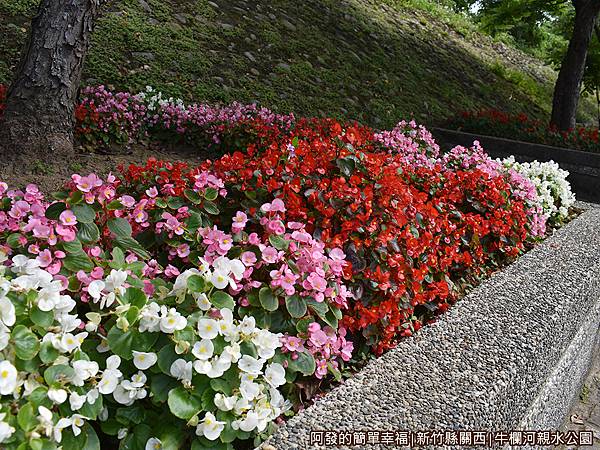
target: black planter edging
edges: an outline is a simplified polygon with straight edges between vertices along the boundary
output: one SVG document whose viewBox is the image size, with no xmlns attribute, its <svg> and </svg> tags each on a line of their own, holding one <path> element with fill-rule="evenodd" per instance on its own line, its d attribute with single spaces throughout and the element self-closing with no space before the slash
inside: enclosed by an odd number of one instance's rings
<svg viewBox="0 0 600 450">
<path fill-rule="evenodd" d="M 502 158 L 513 155 L 517 161 L 526 162 L 535 160 L 542 161 L 555 161 L 564 169 L 570 172 L 568 179 L 578 199 L 596 202 L 600 202 L 600 154 L 512 140 L 508 139 L 437 128 L 432 128 L 431 132 L 444 149 L 449 149 L 458 145 L 468 147 L 472 145 L 475 140 L 479 141 L 487 153 L 494 158 Z"/>
</svg>

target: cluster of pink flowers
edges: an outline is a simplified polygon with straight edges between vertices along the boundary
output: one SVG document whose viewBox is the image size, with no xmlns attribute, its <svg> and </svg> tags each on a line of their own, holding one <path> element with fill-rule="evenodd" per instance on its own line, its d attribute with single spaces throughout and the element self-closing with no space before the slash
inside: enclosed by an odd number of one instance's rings
<svg viewBox="0 0 600 450">
<path fill-rule="evenodd" d="M 298 353 L 307 350 L 315 357 L 316 367 L 315 376 L 319 379 L 325 378 L 329 370 L 328 364 L 335 370 L 339 369 L 339 360 L 347 362 L 352 358 L 353 343 L 345 339 L 346 331 L 345 327 L 340 327 L 337 331 L 328 326 L 322 327 L 318 322 L 313 322 L 308 326 L 307 337 L 304 339 L 300 337 L 287 335 L 281 338 L 283 352 L 290 353 L 293 360 L 298 358 Z"/>
<path fill-rule="evenodd" d="M 134 94 L 126 92 L 112 92 L 104 86 L 93 86 L 82 89 L 82 99 L 77 108 L 76 117 L 78 122 L 77 131 L 90 141 L 112 139 L 121 144 L 131 143 L 148 137 L 169 139 L 169 133 L 173 132 L 177 135 L 192 133 L 200 129 L 216 143 L 220 143 L 220 135 L 230 125 L 254 119 L 259 119 L 268 123 L 275 123 L 290 128 L 295 119 L 293 114 L 277 114 L 264 107 L 259 107 L 255 104 L 246 105 L 236 102 L 229 105 L 190 104 L 186 105 L 181 99 L 163 98 L 162 93 L 154 91 L 150 86 L 145 92 Z"/>
<path fill-rule="evenodd" d="M 399 122 L 392 130 L 385 130 L 374 134 L 373 140 L 384 145 L 388 152 L 401 155 L 406 163 L 432 168 L 438 158 L 440 150 L 431 133 L 423 126 L 419 124 L 418 126 L 414 120 L 409 122 L 403 121 Z"/>
</svg>

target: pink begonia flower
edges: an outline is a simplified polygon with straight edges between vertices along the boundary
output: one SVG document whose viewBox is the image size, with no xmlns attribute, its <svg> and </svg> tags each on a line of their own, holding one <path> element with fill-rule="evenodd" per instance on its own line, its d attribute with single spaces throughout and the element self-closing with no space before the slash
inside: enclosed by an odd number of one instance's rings
<svg viewBox="0 0 600 450">
<path fill-rule="evenodd" d="M 91 256 L 95 257 L 99 257 L 102 253 L 102 249 L 98 246 L 94 246 L 96 247 L 91 248 L 89 252 Z"/>
<path fill-rule="evenodd" d="M 36 244 L 32 244 L 28 246 L 28 252 L 31 254 L 38 254 L 40 251 L 40 249 L 38 245 Z"/>
<path fill-rule="evenodd" d="M 8 214 L 15 219 L 19 219 L 25 217 L 30 210 L 30 205 L 27 201 L 20 200 L 15 202 L 11 208 Z"/>
<path fill-rule="evenodd" d="M 152 296 L 155 290 L 154 286 L 150 280 L 144 280 L 143 283 L 144 283 L 144 287 L 143 290 L 146 295 L 151 296 Z"/>
<path fill-rule="evenodd" d="M 54 279 L 60 281 L 62 285 L 61 291 L 62 290 L 64 290 L 68 288 L 69 281 L 67 277 L 63 275 L 58 274 L 54 274 Z"/>
<path fill-rule="evenodd" d="M 250 235 L 248 237 L 248 242 L 252 245 L 258 245 L 262 242 L 261 241 L 257 233 L 250 233 Z"/>
<path fill-rule="evenodd" d="M 122 195 L 119 200 L 124 207 L 130 208 L 134 206 L 136 201 L 135 200 L 132 196 L 126 195 Z"/>
<path fill-rule="evenodd" d="M 300 352 L 304 351 L 304 341 L 300 338 L 293 336 L 285 336 L 281 338 L 281 340 L 284 348 L 291 352 L 299 351 Z"/>
<path fill-rule="evenodd" d="M 91 278 L 95 280 L 99 280 L 103 278 L 104 276 L 104 270 L 100 267 L 95 267 L 90 273 L 90 278 Z"/>
<path fill-rule="evenodd" d="M 306 289 L 313 289 L 319 292 L 324 292 L 327 287 L 327 281 L 321 276 L 315 272 L 312 272 L 303 283 L 303 287 Z"/>
<path fill-rule="evenodd" d="M 116 193 L 115 189 L 111 186 L 103 186 L 100 191 L 99 197 L 102 198 L 106 200 L 110 200 L 114 197 Z"/>
<path fill-rule="evenodd" d="M 60 272 L 62 265 L 63 264 L 59 261 L 57 261 L 45 268 L 46 271 L 51 274 L 54 275 L 58 274 Z"/>
<path fill-rule="evenodd" d="M 40 267 L 44 268 L 49 266 L 52 262 L 52 260 L 53 260 L 51 251 L 48 249 L 46 249 L 39 253 L 39 254 L 36 258 L 36 260 L 40 263 Z"/>
<path fill-rule="evenodd" d="M 248 267 L 252 266 L 256 263 L 257 259 L 255 253 L 248 251 L 245 252 L 240 255 L 240 259 L 244 265 Z"/>
<path fill-rule="evenodd" d="M 0 182 L 0 195 L 2 195 L 8 191 L 8 184 L 4 182 Z"/>
<path fill-rule="evenodd" d="M 179 275 L 180 273 L 180 271 L 175 267 L 169 264 L 165 269 L 164 272 L 165 276 L 166 276 L 169 278 L 175 277 Z"/>
<path fill-rule="evenodd" d="M 293 231 L 291 235 L 292 239 L 302 243 L 307 243 L 311 241 L 312 240 L 312 236 L 310 234 L 303 231 Z"/>
<path fill-rule="evenodd" d="M 73 226 L 77 224 L 77 219 L 74 213 L 70 210 L 66 210 L 61 213 L 59 217 L 60 223 L 64 226 Z"/>
<path fill-rule="evenodd" d="M 271 263 L 276 263 L 280 258 L 279 252 L 273 247 L 269 246 L 268 246 L 263 249 L 262 250 L 262 259 L 264 262 Z"/>
<path fill-rule="evenodd" d="M 245 297 L 238 300 L 238 304 L 243 307 L 246 307 L 250 305 L 248 298 Z"/>
<path fill-rule="evenodd" d="M 283 235 L 285 232 L 285 227 L 282 221 L 280 220 L 272 220 L 268 222 L 266 227 L 268 231 L 277 235 Z"/>
<path fill-rule="evenodd" d="M 159 193 L 157 188 L 153 186 L 145 191 L 145 193 L 149 196 L 147 197 L 153 198 L 157 197 Z"/>
<path fill-rule="evenodd" d="M 276 199 L 272 201 L 274 202 L 263 204 L 260 209 L 264 212 L 284 212 L 286 211 L 284 203 L 281 199 Z"/>
<path fill-rule="evenodd" d="M 64 241 L 69 242 L 73 241 L 74 240 L 76 235 L 75 232 L 75 227 L 65 227 L 60 225 L 56 225 L 56 233 L 63 238 Z"/>
<path fill-rule="evenodd" d="M 133 263 L 139 260 L 138 256 L 133 253 L 130 253 L 126 256 L 125 261 L 129 264 Z"/>
<path fill-rule="evenodd" d="M 327 375 L 328 368 L 326 359 L 321 359 L 316 361 L 316 367 L 315 376 L 320 379 L 321 379 Z"/>
<path fill-rule="evenodd" d="M 149 216 L 147 212 L 142 209 L 143 210 L 138 210 L 136 209 L 133 214 L 134 219 L 136 223 L 138 223 L 142 224 L 146 222 L 148 220 Z"/>
<path fill-rule="evenodd" d="M 60 250 L 56 250 L 54 253 L 54 257 L 60 259 L 64 259 L 66 257 L 66 253 Z"/>
<path fill-rule="evenodd" d="M 97 175 L 92 173 L 86 177 L 82 177 L 77 174 L 72 174 L 72 179 L 76 185 L 77 189 L 85 193 L 90 192 L 93 188 L 98 187 L 102 185 L 102 181 Z"/>
<path fill-rule="evenodd" d="M 248 220 L 247 216 L 244 212 L 238 211 L 234 217 L 232 221 L 232 231 L 235 233 L 242 231 L 245 227 Z"/>
<path fill-rule="evenodd" d="M 27 244 L 28 240 L 26 236 L 22 235 L 18 237 L 18 241 L 21 246 L 25 246 Z"/>
<path fill-rule="evenodd" d="M 304 228 L 304 224 L 297 222 L 295 222 L 291 221 L 287 223 L 287 227 L 292 230 L 299 230 Z"/>
<path fill-rule="evenodd" d="M 190 247 L 189 245 L 184 243 L 184 244 L 179 245 L 176 250 L 177 251 L 177 255 L 181 258 L 185 258 L 186 257 L 190 254 Z"/>
</svg>

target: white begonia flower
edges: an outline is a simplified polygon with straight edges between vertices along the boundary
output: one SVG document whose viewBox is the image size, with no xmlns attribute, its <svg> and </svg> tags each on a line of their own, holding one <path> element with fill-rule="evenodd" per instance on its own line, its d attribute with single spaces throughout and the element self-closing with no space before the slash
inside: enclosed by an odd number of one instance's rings
<svg viewBox="0 0 600 450">
<path fill-rule="evenodd" d="M 196 302 L 198 307 L 203 311 L 207 311 L 211 309 L 212 305 L 207 296 L 206 293 L 201 293 L 196 296 Z"/>
<path fill-rule="evenodd" d="M 6 327 L 10 327 L 15 324 L 16 320 L 15 308 L 11 300 L 7 297 L 0 297 L 0 323 L 4 324 Z"/>
<path fill-rule="evenodd" d="M 248 316 L 244 317 L 240 324 L 240 332 L 244 335 L 248 336 L 252 335 L 255 331 L 256 329 L 256 325 L 255 318 L 251 316 Z"/>
<path fill-rule="evenodd" d="M 38 293 L 37 301 L 37 305 L 40 310 L 46 312 L 51 311 L 60 303 L 61 297 L 60 291 L 62 290 L 62 282 L 58 280 L 55 280 L 46 287 L 42 288 Z"/>
<path fill-rule="evenodd" d="M 214 351 L 214 346 L 211 340 L 207 339 L 203 339 L 200 341 L 195 343 L 192 349 L 192 354 L 197 358 L 201 360 L 206 360 L 210 359 L 213 355 Z"/>
<path fill-rule="evenodd" d="M 60 404 L 64 403 L 67 399 L 68 395 L 67 391 L 63 389 L 59 389 L 52 387 L 50 387 L 47 393 L 48 398 L 53 402 L 56 404 Z"/>
<path fill-rule="evenodd" d="M 113 269 L 110 273 L 105 280 L 105 289 L 110 292 L 114 292 L 115 294 L 122 295 L 125 293 L 126 289 L 124 286 L 128 276 L 127 272 L 121 269 L 117 270 Z"/>
<path fill-rule="evenodd" d="M 122 376 L 122 372 L 118 368 L 121 362 L 120 356 L 116 355 L 112 355 L 106 360 L 107 367 L 104 371 L 101 379 L 98 385 L 98 389 L 101 394 L 105 395 L 113 393 L 119 383 L 119 381 Z"/>
<path fill-rule="evenodd" d="M 70 383 L 76 386 L 83 386 L 85 381 L 90 378 L 95 376 L 99 371 L 99 366 L 97 362 L 94 361 L 79 360 L 73 361 L 72 365 L 75 373 Z"/>
<path fill-rule="evenodd" d="M 179 330 L 183 330 L 187 325 L 187 319 L 184 317 L 174 308 L 167 309 L 164 305 L 161 308 L 161 312 L 160 329 L 163 333 L 167 333 L 171 334 Z"/>
<path fill-rule="evenodd" d="M 241 349 L 239 343 L 235 342 L 230 345 L 226 346 L 221 354 L 221 358 L 226 359 L 233 363 L 237 363 L 241 356 Z"/>
<path fill-rule="evenodd" d="M 240 384 L 240 392 L 242 397 L 250 401 L 254 400 L 260 393 L 261 389 L 261 385 L 253 382 L 247 381 L 242 381 Z"/>
<path fill-rule="evenodd" d="M 89 404 L 94 404 L 98 398 L 100 394 L 98 389 L 91 389 L 86 395 L 86 399 Z"/>
<path fill-rule="evenodd" d="M 236 283 L 229 277 L 229 273 L 222 270 L 215 270 L 211 276 L 210 280 L 214 287 L 221 290 L 226 288 L 231 282 Z"/>
<path fill-rule="evenodd" d="M 235 407 L 238 397 L 234 395 L 232 396 L 226 396 L 221 393 L 216 393 L 214 399 L 214 403 L 217 408 L 223 411 L 231 411 Z"/>
<path fill-rule="evenodd" d="M 53 416 L 50 410 L 43 406 L 39 406 L 38 411 L 39 415 L 37 417 L 40 427 L 42 427 L 42 433 L 48 437 L 52 437 L 54 429 Z"/>
<path fill-rule="evenodd" d="M 5 413 L 0 413 L 0 443 L 3 443 L 7 441 L 12 435 L 15 431 L 16 431 L 14 427 L 10 426 L 10 424 L 4 421 L 4 419 L 6 415 Z"/>
<path fill-rule="evenodd" d="M 81 432 L 81 427 L 85 425 L 84 419 L 85 420 L 89 419 L 88 418 L 78 414 L 74 414 L 71 418 L 72 422 L 72 429 L 74 436 L 78 436 Z"/>
<path fill-rule="evenodd" d="M 75 335 L 68 333 L 63 334 L 59 341 L 53 341 L 53 345 L 62 353 L 70 353 L 75 350 L 80 348 L 83 342 L 88 335 L 87 331 Z"/>
<path fill-rule="evenodd" d="M 251 406 L 249 402 L 246 398 L 242 397 L 240 397 L 237 401 L 234 408 L 234 413 L 239 416 L 240 415 L 249 410 Z"/>
<path fill-rule="evenodd" d="M 219 333 L 219 328 L 216 320 L 208 318 L 203 318 L 198 321 L 197 325 L 198 331 L 199 336 L 204 339 L 208 339 L 212 340 L 212 339 L 216 338 Z"/>
<path fill-rule="evenodd" d="M 262 359 L 257 359 L 249 355 L 243 355 L 237 363 L 240 370 L 249 374 L 253 375 L 257 375 L 261 374 L 262 368 L 265 361 Z"/>
<path fill-rule="evenodd" d="M 222 377 L 225 372 L 231 367 L 231 362 L 225 358 L 219 357 L 213 359 L 211 363 L 211 369 L 205 374 L 210 378 L 218 378 Z"/>
<path fill-rule="evenodd" d="M 101 280 L 94 280 L 87 286 L 88 293 L 93 299 L 96 303 L 99 301 L 103 294 L 103 290 L 105 289 L 105 282 Z"/>
<path fill-rule="evenodd" d="M 206 374 L 211 370 L 212 366 L 211 362 L 207 360 L 197 360 L 193 362 L 193 367 L 196 372 L 200 374 Z"/>
<path fill-rule="evenodd" d="M 153 366 L 157 361 L 157 354 L 153 352 L 146 352 L 132 351 L 133 357 L 133 362 L 136 368 L 142 370 L 146 370 Z"/>
<path fill-rule="evenodd" d="M 201 275 L 201 272 L 199 270 L 192 268 L 185 271 L 178 275 L 174 283 L 172 290 L 168 294 L 169 296 L 173 295 L 178 296 L 183 296 L 187 293 L 188 289 L 187 284 L 189 278 L 194 275 Z"/>
<path fill-rule="evenodd" d="M 233 314 L 231 310 L 227 308 L 222 308 L 220 311 L 222 318 L 218 322 L 219 332 L 222 336 L 226 336 L 226 337 L 230 336 L 235 335 L 237 331 L 235 325 L 234 326 Z"/>
<path fill-rule="evenodd" d="M 202 421 L 197 425 L 196 430 L 196 434 L 199 436 L 203 436 L 207 439 L 213 441 L 219 438 L 220 434 L 224 430 L 225 426 L 225 422 L 217 421 L 215 416 L 210 412 L 206 412 L 206 413 Z"/>
<path fill-rule="evenodd" d="M 258 354 L 260 358 L 267 359 L 271 359 L 275 354 L 275 350 L 281 346 L 280 337 L 282 336 L 280 333 L 276 334 L 264 329 L 258 329 L 254 334 L 251 340 L 253 344 L 257 347 Z"/>
<path fill-rule="evenodd" d="M 191 383 L 192 377 L 193 371 L 192 373 L 193 364 L 191 361 L 187 361 L 183 359 L 177 359 L 171 364 L 170 371 L 171 375 L 177 379 L 182 381 L 184 385 Z"/>
<path fill-rule="evenodd" d="M 160 305 L 154 302 L 151 302 L 144 306 L 140 312 L 139 331 L 142 332 L 156 332 L 160 331 L 160 327 L 161 319 L 160 315 L 161 309 Z"/>
<path fill-rule="evenodd" d="M 29 275 L 34 274 L 36 269 L 39 268 L 40 264 L 36 259 L 30 259 L 23 255 L 15 255 L 12 259 L 12 264 L 11 268 L 12 272 L 18 275 Z"/>
<path fill-rule="evenodd" d="M 62 332 L 67 333 L 75 330 L 79 328 L 82 322 L 77 316 L 73 315 L 66 314 L 62 314 L 55 318 L 59 323 Z"/>
<path fill-rule="evenodd" d="M 137 374 L 133 375 L 131 381 L 125 380 L 118 385 L 113 393 L 113 396 L 117 402 L 126 406 L 132 405 L 137 400 L 141 400 L 147 396 L 147 392 L 143 387 L 147 379 L 143 372 L 138 372 Z"/>
<path fill-rule="evenodd" d="M 238 426 L 242 431 L 249 432 L 255 429 L 259 426 L 259 419 L 258 414 L 254 411 L 249 411 L 244 419 L 238 421 Z"/>
<path fill-rule="evenodd" d="M 10 330 L 9 330 L 2 324 L 0 324 L 0 351 L 4 350 L 7 346 L 9 342 L 10 338 Z"/>
<path fill-rule="evenodd" d="M 152 437 L 150 438 L 149 438 L 145 445 L 145 446 L 144 450 L 160 450 L 163 448 L 162 443 L 158 438 Z"/>
<path fill-rule="evenodd" d="M 278 387 L 286 383 L 285 376 L 285 369 L 281 364 L 277 363 L 270 363 L 265 371 L 264 377 L 268 383 L 275 387 Z"/>
<path fill-rule="evenodd" d="M 81 395 L 75 392 L 71 392 L 69 396 L 69 402 L 71 409 L 71 410 L 76 411 L 80 409 L 86 402 L 87 398 L 86 395 Z"/>
<path fill-rule="evenodd" d="M 118 430 L 117 437 L 120 441 L 121 440 L 125 439 L 127 437 L 128 433 L 129 430 L 126 428 L 121 428 Z"/>
<path fill-rule="evenodd" d="M 17 387 L 18 377 L 18 373 L 15 367 L 9 362 L 9 361 L 5 360 L 0 362 L 0 395 L 9 395 L 13 393 Z"/>
</svg>

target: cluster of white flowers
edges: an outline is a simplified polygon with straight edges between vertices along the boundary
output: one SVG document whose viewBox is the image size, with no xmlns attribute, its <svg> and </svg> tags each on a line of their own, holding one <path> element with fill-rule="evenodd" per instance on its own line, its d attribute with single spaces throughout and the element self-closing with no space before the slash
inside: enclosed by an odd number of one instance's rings
<svg viewBox="0 0 600 450">
<path fill-rule="evenodd" d="M 545 162 L 541 162 L 535 161 L 522 163 L 516 162 L 513 156 L 500 161 L 506 168 L 511 168 L 532 181 L 536 188 L 538 200 L 538 205 L 549 220 L 554 223 L 558 223 L 567 218 L 569 209 L 575 203 L 575 196 L 567 179 L 569 172 L 560 168 L 558 164 L 553 161 Z"/>
<path fill-rule="evenodd" d="M 48 343 L 60 354 L 53 362 L 53 366 L 70 366 L 73 370 L 73 376 L 69 379 L 62 379 L 60 385 L 49 385 L 46 397 L 54 404 L 62 404 L 68 400 L 73 411 L 80 409 L 86 401 L 93 404 L 98 397 L 98 391 L 91 390 L 85 395 L 79 395 L 75 390 L 68 392 L 69 386 L 83 386 L 85 381 L 95 375 L 99 371 L 97 363 L 83 360 L 69 360 L 74 351 L 80 348 L 88 333 L 84 332 L 73 334 L 80 326 L 82 322 L 77 316 L 70 314 L 77 304 L 70 296 L 61 294 L 62 289 L 60 281 L 53 280 L 53 276 L 39 267 L 39 262 L 21 255 L 12 258 L 11 279 L 6 277 L 6 266 L 0 266 L 0 351 L 0 395 L 10 396 L 14 399 L 25 398 L 41 385 L 42 377 L 37 373 L 19 372 L 11 360 L 14 356 L 14 350 L 8 348 L 10 329 L 16 324 L 15 307 L 8 295 L 15 294 L 25 294 L 30 307 L 36 307 L 41 311 L 47 313 L 52 312 L 54 321 L 48 332 L 42 337 L 41 344 Z M 55 422 L 52 412 L 42 404 L 38 408 L 38 425 L 32 430 L 32 436 L 45 436 L 59 443 L 62 439 L 62 430 L 71 426 L 74 436 L 79 435 L 87 417 L 75 413 L 69 417 L 61 417 Z M 6 442 L 16 430 L 4 420 L 7 413 L 0 413 L 0 443 Z M 0 260 L 6 260 L 6 256 L 0 253 Z"/>
<path fill-rule="evenodd" d="M 234 285 L 242 278 L 244 267 L 240 261 L 222 257 L 179 275 L 172 289 L 158 290 L 156 297 L 148 298 L 142 290 L 131 287 L 130 271 L 114 268 L 105 278 L 91 281 L 85 290 L 94 309 L 81 318 L 75 313 L 76 303 L 66 292 L 62 283 L 40 267 L 36 260 L 18 255 L 13 257 L 11 266 L 0 265 L 0 394 L 33 409 L 28 430 L 29 436 L 62 443 L 64 430 L 70 429 L 74 436 L 91 432 L 87 421 L 107 419 L 115 403 L 122 408 L 156 395 L 151 386 L 159 366 L 161 372 L 179 381 L 185 391 L 196 392 L 195 379 L 209 381 L 220 379 L 214 390 L 213 408 L 193 410 L 187 423 L 195 428 L 196 435 L 212 441 L 219 439 L 224 430 L 261 433 L 273 421 L 292 406 L 277 389 L 286 384 L 286 370 L 276 357 L 282 335 L 257 326 L 254 317 L 234 318 L 233 299 L 226 293 L 217 291 Z M 18 370 L 17 355 L 19 344 L 9 338 L 17 326 L 31 341 L 36 339 L 34 357 L 39 352 L 51 352 L 36 369 Z M 164 351 L 151 352 L 149 346 L 133 344 L 127 348 L 118 347 L 122 342 L 111 338 L 115 333 L 136 335 L 142 343 L 148 334 L 164 334 L 176 347 L 164 346 L 171 359 L 165 367 Z M 14 409 L 4 402 L 0 406 L 0 443 L 16 438 Z M 17 314 L 16 303 L 22 303 L 29 314 L 35 309 L 42 312 L 44 326 L 31 326 L 31 316 Z M 45 403 L 33 406 L 29 396 L 40 387 L 45 393 Z M 95 361 L 83 351 L 91 347 L 107 358 Z M 152 436 L 145 448 L 160 448 L 160 438 Z M 117 437 L 125 440 L 130 430 L 123 427 Z M 178 307 L 182 303 L 196 310 L 191 314 Z M 224 302 L 232 307 L 217 307 L 214 303 Z M 135 297 L 139 308 L 128 302 Z M 193 275 L 203 280 L 189 281 Z M 7 258 L 0 253 L 0 263 Z"/>
</svg>

